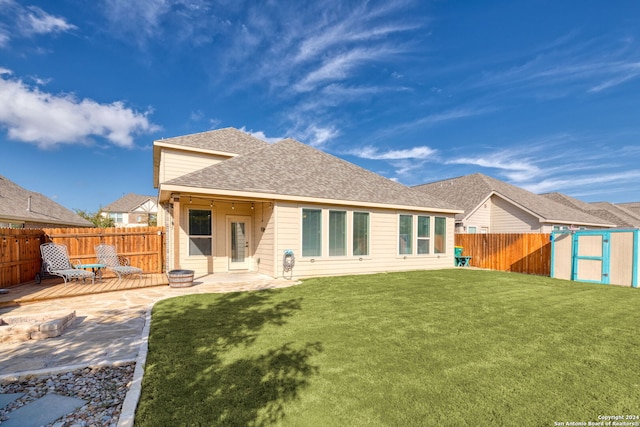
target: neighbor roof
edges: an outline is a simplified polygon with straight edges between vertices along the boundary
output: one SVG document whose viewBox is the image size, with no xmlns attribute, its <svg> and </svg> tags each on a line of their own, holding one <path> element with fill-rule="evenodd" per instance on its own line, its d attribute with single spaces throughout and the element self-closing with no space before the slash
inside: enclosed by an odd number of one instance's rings
<svg viewBox="0 0 640 427">
<path fill-rule="evenodd" d="M 619 227 L 626 228 L 633 228 L 640 227 L 640 215 L 622 205 L 616 205 L 606 202 L 588 203 L 561 193 L 556 192 L 543 194 L 541 196 L 573 208 L 581 210 L 591 215 L 596 216 Z"/>
<path fill-rule="evenodd" d="M 620 206 L 630 210 L 631 211 L 640 216 L 640 202 L 629 202 L 625 203 L 617 203 L 616 206 Z"/>
<path fill-rule="evenodd" d="M 93 227 L 92 223 L 70 210 L 39 193 L 30 191 L 18 185 L 5 177 L 0 175 L 0 220 L 49 224 L 77 227 Z M 31 198 L 30 211 L 29 208 L 29 196 Z"/>
<path fill-rule="evenodd" d="M 615 222 L 618 227 L 631 228 L 640 228 L 640 216 L 631 210 L 623 206 L 616 205 L 608 202 L 595 202 L 590 204 L 595 207 L 608 213 L 616 220 Z"/>
<path fill-rule="evenodd" d="M 266 197 L 287 196 L 390 205 L 398 205 L 437 209 L 449 212 L 456 211 L 452 206 L 437 199 L 326 153 L 291 139 L 286 139 L 255 152 L 232 158 L 189 174 L 164 182 L 162 186 L 178 186 L 222 190 L 244 193 L 262 193 Z"/>
<path fill-rule="evenodd" d="M 103 208 L 104 211 L 109 212 L 133 212 L 134 210 L 150 200 L 156 203 L 156 197 L 154 196 L 141 195 L 130 193 L 108 205 Z"/>
<path fill-rule="evenodd" d="M 464 214 L 456 215 L 457 219 L 461 220 L 471 213 L 490 196 L 495 193 L 528 210 L 546 222 L 554 222 L 604 226 L 614 226 L 609 223 L 603 223 L 602 219 L 588 214 L 584 212 L 556 202 L 518 187 L 480 173 L 473 174 L 446 180 L 415 186 L 414 188 L 446 201 L 464 210 Z"/>
</svg>

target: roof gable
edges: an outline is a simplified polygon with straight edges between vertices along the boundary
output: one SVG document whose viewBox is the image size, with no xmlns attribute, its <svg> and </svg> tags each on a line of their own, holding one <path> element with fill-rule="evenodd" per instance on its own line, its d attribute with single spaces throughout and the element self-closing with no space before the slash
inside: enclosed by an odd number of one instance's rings
<svg viewBox="0 0 640 427">
<path fill-rule="evenodd" d="M 61 225 L 82 227 L 93 226 L 91 222 L 81 217 L 74 212 L 68 209 L 39 193 L 30 191 L 16 184 L 5 177 L 0 175 L 0 218 L 8 220 Z"/>
<path fill-rule="evenodd" d="M 163 184 L 202 188 L 261 193 L 270 196 L 282 195 L 357 202 L 403 205 L 448 210 L 455 209 L 449 204 L 441 201 L 341 159 L 291 139 L 286 139 L 256 152 L 232 158 L 192 173 L 170 180 Z"/>
</svg>

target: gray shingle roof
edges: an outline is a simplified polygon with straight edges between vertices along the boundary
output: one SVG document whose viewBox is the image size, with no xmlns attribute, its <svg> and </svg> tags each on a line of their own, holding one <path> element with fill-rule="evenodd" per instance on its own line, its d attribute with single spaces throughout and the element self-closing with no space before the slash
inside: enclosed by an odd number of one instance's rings
<svg viewBox="0 0 640 427">
<path fill-rule="evenodd" d="M 601 218 L 609 223 L 614 224 L 618 227 L 627 228 L 633 228 L 640 227 L 640 215 L 625 207 L 626 206 L 616 205 L 606 202 L 588 203 L 561 193 L 556 192 L 543 194 L 541 196 L 573 208 L 578 209 L 591 215 Z"/>
<path fill-rule="evenodd" d="M 640 228 L 640 216 L 631 210 L 608 202 L 596 202 L 589 204 L 601 211 L 603 211 L 610 215 L 616 221 L 614 222 L 618 227 L 629 228 Z"/>
<path fill-rule="evenodd" d="M 156 203 L 157 197 L 153 196 L 141 195 L 130 193 L 108 205 L 102 208 L 104 211 L 109 212 L 123 212 L 121 213 L 131 212 L 149 200 L 150 200 Z"/>
<path fill-rule="evenodd" d="M 640 202 L 630 202 L 626 203 L 619 203 L 615 205 L 623 207 L 633 212 L 637 215 L 640 216 Z"/>
<path fill-rule="evenodd" d="M 447 210 L 455 209 L 449 204 L 343 160 L 291 139 L 286 139 L 255 152 L 232 158 L 192 173 L 168 181 L 163 184 L 244 192 L 264 193 L 266 197 L 280 195 L 381 204 L 411 206 Z"/>
<path fill-rule="evenodd" d="M 27 190 L 6 178 L 0 175 L 0 218 L 9 220 L 61 225 L 72 227 L 84 227 L 88 226 L 93 227 L 92 223 L 73 212 L 41 194 Z M 29 212 L 28 207 L 29 196 L 31 196 L 31 209 Z"/>
<path fill-rule="evenodd" d="M 225 128 L 216 130 L 181 136 L 159 140 L 157 142 L 199 149 L 216 151 L 240 155 L 249 153 L 265 147 L 269 145 L 268 143 L 252 136 L 247 133 L 234 128 Z"/>
<path fill-rule="evenodd" d="M 414 188 L 446 201 L 464 210 L 464 214 L 455 216 L 458 219 L 462 219 L 469 214 L 494 192 L 525 208 L 547 222 L 568 222 L 578 225 L 614 225 L 609 222 L 605 222 L 599 218 L 515 186 L 479 173 L 416 186 Z"/>
</svg>

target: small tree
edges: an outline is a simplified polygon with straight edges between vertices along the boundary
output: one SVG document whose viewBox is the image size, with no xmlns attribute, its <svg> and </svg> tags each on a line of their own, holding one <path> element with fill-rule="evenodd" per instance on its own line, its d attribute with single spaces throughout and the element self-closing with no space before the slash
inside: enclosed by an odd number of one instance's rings
<svg viewBox="0 0 640 427">
<path fill-rule="evenodd" d="M 102 215 L 103 211 L 101 207 L 97 212 L 93 213 L 84 210 L 78 209 L 73 210 L 80 216 L 94 224 L 95 227 L 100 228 L 104 228 L 115 227 L 115 220 L 108 215 Z"/>
</svg>

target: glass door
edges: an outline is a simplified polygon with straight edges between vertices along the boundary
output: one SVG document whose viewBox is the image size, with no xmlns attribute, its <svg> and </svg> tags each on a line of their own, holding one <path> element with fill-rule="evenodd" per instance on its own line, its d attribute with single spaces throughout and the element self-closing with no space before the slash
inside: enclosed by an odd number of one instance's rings
<svg viewBox="0 0 640 427">
<path fill-rule="evenodd" d="M 250 223 L 251 225 L 250 217 L 229 217 L 227 221 L 228 225 L 227 229 L 229 230 L 228 252 L 229 256 L 229 270 L 248 270 L 250 266 L 249 264 L 250 260 Z"/>
</svg>

